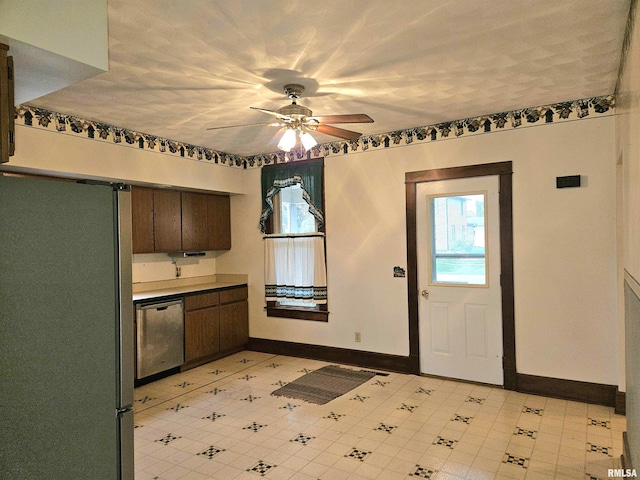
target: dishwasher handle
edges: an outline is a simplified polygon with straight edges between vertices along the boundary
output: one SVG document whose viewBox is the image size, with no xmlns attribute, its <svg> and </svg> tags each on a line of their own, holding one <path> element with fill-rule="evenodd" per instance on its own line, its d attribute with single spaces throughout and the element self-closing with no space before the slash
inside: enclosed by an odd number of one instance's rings
<svg viewBox="0 0 640 480">
<path fill-rule="evenodd" d="M 171 301 L 161 303 L 157 303 L 141 305 L 138 306 L 138 309 L 143 310 L 151 310 L 151 309 L 160 311 L 165 310 L 172 306 L 179 305 L 183 305 L 183 299 Z"/>
</svg>

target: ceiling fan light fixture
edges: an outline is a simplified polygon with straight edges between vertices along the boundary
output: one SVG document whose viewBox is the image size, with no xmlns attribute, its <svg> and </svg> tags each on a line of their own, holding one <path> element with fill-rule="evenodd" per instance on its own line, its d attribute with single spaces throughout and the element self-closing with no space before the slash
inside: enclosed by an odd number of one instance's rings
<svg viewBox="0 0 640 480">
<path fill-rule="evenodd" d="M 330 124 L 359 123 L 372 123 L 373 119 L 365 114 L 340 114 L 313 116 L 313 112 L 308 108 L 298 104 L 297 100 L 305 90 L 304 86 L 297 84 L 286 84 L 284 93 L 291 99 L 291 104 L 275 110 L 270 110 L 252 106 L 250 108 L 277 118 L 274 122 L 266 123 L 259 123 L 214 127 L 206 129 L 213 130 L 228 128 L 260 125 L 284 128 L 284 131 L 277 146 L 282 151 L 289 152 L 298 145 L 298 135 L 300 138 L 300 148 L 309 151 L 317 145 L 317 141 L 309 132 L 315 132 L 351 141 L 359 138 L 362 134 L 358 132 L 334 126 Z"/>
<path fill-rule="evenodd" d="M 278 148 L 286 152 L 289 152 L 295 146 L 296 142 L 296 130 L 289 128 L 287 128 L 284 133 L 278 144 Z"/>
<path fill-rule="evenodd" d="M 317 141 L 315 139 L 310 133 L 306 132 L 301 132 L 300 135 L 300 139 L 303 146 L 306 151 L 310 150 L 317 145 Z"/>
</svg>

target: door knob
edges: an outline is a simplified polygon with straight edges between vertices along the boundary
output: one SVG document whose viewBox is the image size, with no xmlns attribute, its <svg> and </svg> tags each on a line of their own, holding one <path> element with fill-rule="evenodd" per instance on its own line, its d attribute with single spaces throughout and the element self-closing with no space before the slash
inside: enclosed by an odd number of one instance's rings
<svg viewBox="0 0 640 480">
<path fill-rule="evenodd" d="M 427 297 L 429 296 L 429 291 L 427 290 L 422 290 L 421 295 L 426 298 Z"/>
</svg>

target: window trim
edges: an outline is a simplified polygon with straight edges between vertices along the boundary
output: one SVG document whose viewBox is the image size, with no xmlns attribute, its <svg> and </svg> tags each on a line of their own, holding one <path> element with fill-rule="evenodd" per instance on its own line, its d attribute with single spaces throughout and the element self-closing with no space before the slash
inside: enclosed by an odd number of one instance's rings
<svg viewBox="0 0 640 480">
<path fill-rule="evenodd" d="M 266 311 L 268 317 L 274 317 L 298 319 L 316 321 L 328 322 L 329 313 L 327 304 L 320 304 L 315 307 L 282 306 L 279 306 L 276 301 L 267 301 Z"/>
<path fill-rule="evenodd" d="M 328 303 L 316 305 L 315 307 L 283 306 L 278 305 L 277 301 L 267 301 L 266 309 L 267 317 L 273 317 L 328 322 L 329 313 L 328 308 Z M 321 207 L 324 218 L 324 223 L 318 227 L 318 232 L 326 233 L 325 190 L 324 157 L 310 159 L 297 161 L 296 163 L 319 162 L 322 166 L 322 176 L 321 180 L 322 196 L 322 203 Z M 267 217 L 265 224 L 265 234 L 274 234 L 274 230 L 273 213 Z M 262 168 L 276 168 L 280 165 L 286 165 L 290 166 L 290 162 L 286 164 L 277 164 Z M 325 251 L 325 270 L 326 268 L 326 236 L 324 245 Z"/>
</svg>

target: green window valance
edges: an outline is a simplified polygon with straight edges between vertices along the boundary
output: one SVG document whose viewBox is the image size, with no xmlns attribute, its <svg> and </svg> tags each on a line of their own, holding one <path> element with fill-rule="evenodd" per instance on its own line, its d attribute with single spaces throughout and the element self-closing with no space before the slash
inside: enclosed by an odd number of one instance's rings
<svg viewBox="0 0 640 480">
<path fill-rule="evenodd" d="M 260 219 L 260 229 L 263 234 L 266 230 L 266 221 L 273 212 L 273 197 L 283 188 L 299 184 L 303 192 L 302 196 L 309 206 L 309 212 L 315 217 L 319 227 L 324 226 L 324 215 L 322 211 L 323 199 L 323 159 L 295 162 L 264 167 L 261 172 L 262 188 L 262 211 Z"/>
</svg>

